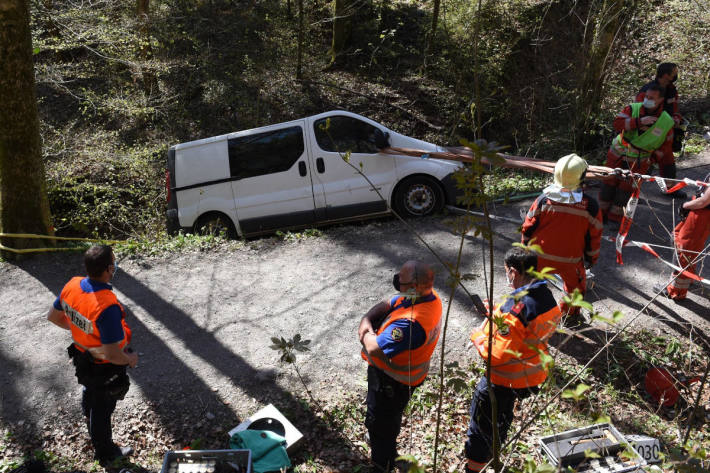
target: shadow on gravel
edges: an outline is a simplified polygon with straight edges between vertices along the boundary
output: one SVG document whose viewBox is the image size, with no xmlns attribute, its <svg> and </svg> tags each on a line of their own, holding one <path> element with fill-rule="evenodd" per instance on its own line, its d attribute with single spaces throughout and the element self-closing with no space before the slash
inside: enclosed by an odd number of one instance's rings
<svg viewBox="0 0 710 473">
<path fill-rule="evenodd" d="M 384 244 L 365 238 L 358 232 L 340 232 L 330 237 L 354 252 L 376 254 L 386 261 L 393 272 L 398 270 L 405 261 L 416 259 L 430 263 L 436 274 L 435 287 L 440 296 L 447 297 L 451 292 L 447 282 L 450 276 L 448 272 L 439 261 L 424 245 L 411 230 L 402 223 L 392 218 L 392 231 L 400 233 L 396 238 L 396 246 Z M 441 260 L 455 266 L 461 234 L 455 234 L 448 220 L 461 217 L 456 215 L 410 219 L 409 222 L 436 251 Z M 465 236 L 460 271 L 466 273 L 479 264 L 482 257 L 481 246 L 484 245 L 487 254 L 489 243 L 480 236 L 473 236 L 472 232 Z M 496 262 L 500 267 L 495 269 L 496 277 L 502 275 L 502 255 L 520 239 L 520 233 L 504 234 L 495 229 L 502 224 L 493 222 L 493 227 Z M 485 300 L 484 275 L 479 272 L 475 281 L 464 281 L 465 286 L 472 295 L 477 293 Z M 471 314 L 477 314 L 468 295 L 458 286 L 454 298 L 456 302 L 469 309 Z M 446 232 L 447 242 L 442 242 L 430 235 L 432 230 Z M 496 295 L 503 290 L 496 285 Z M 487 268 L 486 278 L 491 268 Z M 451 248 L 444 248 L 448 244 Z"/>
<path fill-rule="evenodd" d="M 220 399 L 214 387 L 207 385 L 185 361 L 127 309 L 135 349 L 143 355 L 137 368 L 129 371 L 132 382 L 138 386 L 160 418 L 162 426 L 180 447 L 188 445 L 197 435 L 221 444 L 205 445 L 201 448 L 227 448 L 227 430 L 241 422 L 233 410 Z M 351 445 L 347 439 L 327 425 L 310 406 L 276 384 L 271 370 L 258 370 L 215 338 L 213 334 L 196 324 L 191 317 L 126 272 L 120 271 L 117 276 L 117 288 L 137 305 L 141 307 L 179 339 L 185 348 L 225 376 L 248 396 L 263 404 L 275 403 L 304 434 L 306 445 L 317 445 L 321 450 L 344 452 L 349 458 L 364 460 L 362 453 Z M 63 269 L 38 271 L 32 264 L 22 268 L 45 285 L 53 294 L 58 294 L 68 279 Z M 3 407 L 8 400 L 11 406 L 22 401 L 14 390 L 3 389 Z M 13 366 L 11 361 L 0 358 L 4 366 Z M 306 451 L 306 455 L 318 456 L 319 451 Z M 211 421 L 203 421 L 208 413 L 212 414 Z M 67 368 L 66 376 L 73 376 L 73 371 Z"/>
<path fill-rule="evenodd" d="M 6 376 L 8 382 L 2 386 L 2 391 L 0 397 L 0 419 L 7 420 L 15 419 L 17 412 L 26 412 L 30 409 L 25 404 L 23 395 L 17 390 L 16 385 L 19 380 L 27 379 L 26 369 L 21 362 L 11 358 L 0 349 L 0 365 Z M 38 435 L 39 431 L 38 427 L 31 418 L 23 419 L 25 423 L 24 430 L 34 437 Z"/>
</svg>

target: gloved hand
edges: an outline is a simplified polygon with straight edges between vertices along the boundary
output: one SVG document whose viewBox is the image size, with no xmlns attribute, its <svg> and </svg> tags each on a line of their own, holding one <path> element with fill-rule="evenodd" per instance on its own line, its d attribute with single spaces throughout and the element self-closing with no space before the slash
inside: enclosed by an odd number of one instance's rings
<svg viewBox="0 0 710 473">
<path fill-rule="evenodd" d="M 590 269 L 595 264 L 588 260 L 585 260 L 584 262 L 584 266 L 585 270 Z"/>
<path fill-rule="evenodd" d="M 642 125 L 650 125 L 654 124 L 657 120 L 657 117 L 653 116 L 644 116 L 639 120 Z"/>
<path fill-rule="evenodd" d="M 690 211 L 682 206 L 679 206 L 678 213 L 681 220 L 683 220 L 688 216 Z"/>
</svg>

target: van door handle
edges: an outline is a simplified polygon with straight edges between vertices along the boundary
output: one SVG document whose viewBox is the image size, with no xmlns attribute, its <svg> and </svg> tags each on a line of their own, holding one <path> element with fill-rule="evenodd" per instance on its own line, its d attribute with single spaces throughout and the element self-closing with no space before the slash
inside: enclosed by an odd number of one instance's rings
<svg viewBox="0 0 710 473">
<path fill-rule="evenodd" d="M 317 171 L 320 173 L 324 173 L 325 171 L 324 159 L 321 157 L 322 158 L 317 158 L 316 163 Z"/>
<path fill-rule="evenodd" d="M 304 161 L 300 161 L 299 164 L 299 172 L 300 176 L 305 176 L 307 175 L 307 171 L 306 164 Z"/>
</svg>

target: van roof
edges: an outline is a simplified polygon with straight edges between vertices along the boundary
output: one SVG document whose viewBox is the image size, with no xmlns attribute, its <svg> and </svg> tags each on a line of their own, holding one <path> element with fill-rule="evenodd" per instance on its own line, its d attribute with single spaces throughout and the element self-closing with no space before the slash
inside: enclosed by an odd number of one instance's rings
<svg viewBox="0 0 710 473">
<path fill-rule="evenodd" d="M 260 127 L 237 131 L 226 134 L 180 143 L 169 147 L 173 150 L 179 150 L 224 140 L 241 136 L 255 132 L 267 131 L 273 128 L 288 125 L 295 125 L 300 123 L 307 119 L 316 119 L 337 114 L 342 115 L 346 115 L 363 119 L 376 123 L 366 117 L 344 110 L 336 110 L 338 109 L 286 122 L 281 122 Z"/>
</svg>

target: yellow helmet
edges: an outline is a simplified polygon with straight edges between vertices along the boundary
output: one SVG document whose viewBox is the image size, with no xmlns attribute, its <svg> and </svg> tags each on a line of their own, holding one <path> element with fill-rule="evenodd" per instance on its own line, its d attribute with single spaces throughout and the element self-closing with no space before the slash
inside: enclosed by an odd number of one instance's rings
<svg viewBox="0 0 710 473">
<path fill-rule="evenodd" d="M 586 172 L 588 167 L 587 161 L 575 154 L 569 154 L 559 159 L 556 164 L 554 170 L 554 183 L 564 188 L 573 190 L 579 188 Z"/>
</svg>

